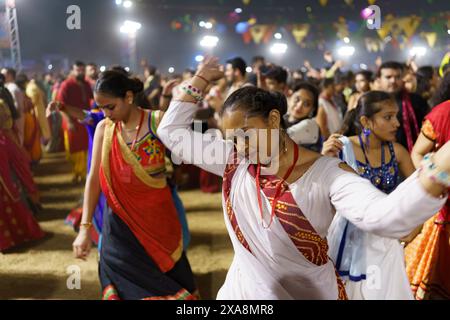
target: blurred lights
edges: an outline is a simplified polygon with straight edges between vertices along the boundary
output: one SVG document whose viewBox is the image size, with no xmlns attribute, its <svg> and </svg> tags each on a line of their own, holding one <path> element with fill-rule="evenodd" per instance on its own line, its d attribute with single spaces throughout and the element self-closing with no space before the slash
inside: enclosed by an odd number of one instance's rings
<svg viewBox="0 0 450 320">
<path fill-rule="evenodd" d="M 48 67 L 49 70 L 52 70 L 53 69 L 53 65 L 51 64 L 49 64 Z"/>
<path fill-rule="evenodd" d="M 410 53 L 409 51 L 410 56 L 414 56 L 421 57 L 426 55 L 427 51 L 426 47 L 419 46 L 411 48 Z"/>
<path fill-rule="evenodd" d="M 168 70 L 168 72 L 172 74 L 172 73 L 176 72 L 175 71 L 174 67 L 170 67 Z"/>
<path fill-rule="evenodd" d="M 348 37 L 344 37 L 343 40 L 346 44 L 350 43 L 350 39 Z"/>
<path fill-rule="evenodd" d="M 101 71 L 99 72 L 105 72 L 106 70 L 106 66 L 101 66 L 99 70 Z"/>
<path fill-rule="evenodd" d="M 130 36 L 135 36 L 138 30 L 141 29 L 142 25 L 140 23 L 133 21 L 128 20 L 124 22 L 120 29 L 120 32 L 126 34 L 127 34 Z"/>
<path fill-rule="evenodd" d="M 195 57 L 195 61 L 198 62 L 202 62 L 204 60 L 204 56 L 202 55 L 198 55 Z"/>
<path fill-rule="evenodd" d="M 288 45 L 284 43 L 275 43 L 270 47 L 270 51 L 272 54 L 281 55 L 286 53 L 288 48 Z"/>
<path fill-rule="evenodd" d="M 131 8 L 133 6 L 133 2 L 129 0 L 127 0 L 123 2 L 123 7 L 127 8 Z"/>
<path fill-rule="evenodd" d="M 282 34 L 280 33 L 275 33 L 274 36 L 274 38 L 278 40 L 282 39 Z"/>
<path fill-rule="evenodd" d="M 201 47 L 212 48 L 216 47 L 219 41 L 219 38 L 215 36 L 204 36 L 200 42 Z"/>
<path fill-rule="evenodd" d="M 128 67 L 123 68 L 126 70 L 124 71 L 130 72 L 130 68 Z"/>
<path fill-rule="evenodd" d="M 339 56 L 348 57 L 353 56 L 355 52 L 355 47 L 351 46 L 343 46 L 339 48 L 338 48 L 337 52 Z"/>
<path fill-rule="evenodd" d="M 253 71 L 252 67 L 248 66 L 246 69 L 247 74 L 248 73 L 252 73 Z"/>
<path fill-rule="evenodd" d="M 235 11 L 235 13 L 239 14 L 243 12 L 242 8 L 236 8 Z"/>
</svg>

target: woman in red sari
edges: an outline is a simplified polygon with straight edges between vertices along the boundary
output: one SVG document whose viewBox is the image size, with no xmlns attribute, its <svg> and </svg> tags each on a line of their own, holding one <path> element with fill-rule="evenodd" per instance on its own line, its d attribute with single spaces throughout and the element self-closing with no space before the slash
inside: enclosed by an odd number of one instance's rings
<svg viewBox="0 0 450 320">
<path fill-rule="evenodd" d="M 102 74 L 95 87 L 95 99 L 98 106 L 108 118 L 99 123 L 95 133 L 91 167 L 86 184 L 82 221 L 79 234 L 73 245 L 75 256 L 82 259 L 86 259 L 91 247 L 89 232 L 93 213 L 102 190 L 112 211 L 105 213 L 103 224 L 99 268 L 99 274 L 103 292 L 103 299 L 195 299 L 196 287 L 191 269 L 183 249 L 181 226 L 165 175 L 164 145 L 157 139 L 155 132 L 163 113 L 156 111 L 148 111 L 138 108 L 134 102 L 136 95 L 144 90 L 142 82 L 115 71 L 108 71 Z"/>
<path fill-rule="evenodd" d="M 9 108 L 4 101 L 0 99 L 0 252 L 10 249 L 25 242 L 41 239 L 45 235 L 33 217 L 32 213 L 25 204 L 21 196 L 20 188 L 24 188 L 33 201 L 38 202 L 38 193 L 35 185 L 33 181 L 31 171 L 29 167 L 29 158 L 22 148 L 18 144 L 18 140 L 13 130 L 13 122 Z"/>
<path fill-rule="evenodd" d="M 421 233 L 405 248 L 406 264 L 407 272 L 415 298 L 419 300 L 426 299 L 450 299 L 450 197 L 445 206 L 433 217 L 424 224 Z M 439 104 L 426 116 L 421 133 L 412 151 L 412 157 L 416 167 L 428 152 L 439 150 L 447 141 L 450 141 L 450 73 L 447 73 L 442 83 L 438 93 L 439 99 L 435 101 Z"/>
</svg>

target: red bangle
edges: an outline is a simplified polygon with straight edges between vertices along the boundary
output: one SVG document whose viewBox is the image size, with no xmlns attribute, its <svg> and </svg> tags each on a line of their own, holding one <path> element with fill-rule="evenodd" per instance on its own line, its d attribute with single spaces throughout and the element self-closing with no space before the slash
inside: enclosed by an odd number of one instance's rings
<svg viewBox="0 0 450 320">
<path fill-rule="evenodd" d="M 197 77 L 201 79 L 207 83 L 208 84 L 211 82 L 209 81 L 205 78 L 199 75 L 195 74 L 194 77 Z"/>
</svg>

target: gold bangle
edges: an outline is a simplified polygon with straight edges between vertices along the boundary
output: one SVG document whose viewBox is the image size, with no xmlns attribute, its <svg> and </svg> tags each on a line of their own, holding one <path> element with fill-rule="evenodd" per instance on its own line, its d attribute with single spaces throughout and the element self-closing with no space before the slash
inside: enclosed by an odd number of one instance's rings
<svg viewBox="0 0 450 320">
<path fill-rule="evenodd" d="M 83 228 L 90 229 L 92 227 L 92 223 L 88 222 L 90 223 L 82 223 L 80 224 L 80 228 L 85 227 Z"/>
</svg>

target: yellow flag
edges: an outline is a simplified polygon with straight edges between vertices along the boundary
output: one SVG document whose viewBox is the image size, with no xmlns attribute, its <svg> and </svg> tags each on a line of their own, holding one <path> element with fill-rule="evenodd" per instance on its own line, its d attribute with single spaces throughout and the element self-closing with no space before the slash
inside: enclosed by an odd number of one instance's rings
<svg viewBox="0 0 450 320">
<path fill-rule="evenodd" d="M 328 1 L 329 0 L 319 0 L 321 6 L 325 7 L 327 5 Z"/>
<path fill-rule="evenodd" d="M 268 25 L 255 25 L 250 28 L 250 33 L 254 42 L 257 44 L 260 44 L 264 37 L 269 27 Z"/>
<path fill-rule="evenodd" d="M 435 44 L 437 40 L 437 33 L 433 32 L 422 32 L 420 35 L 425 38 L 430 48 L 434 48 Z"/>
<path fill-rule="evenodd" d="M 308 34 L 310 29 L 310 25 L 308 24 L 294 24 L 296 25 L 292 25 L 292 34 L 297 44 L 301 44 L 301 43 L 303 40 Z"/>
</svg>

